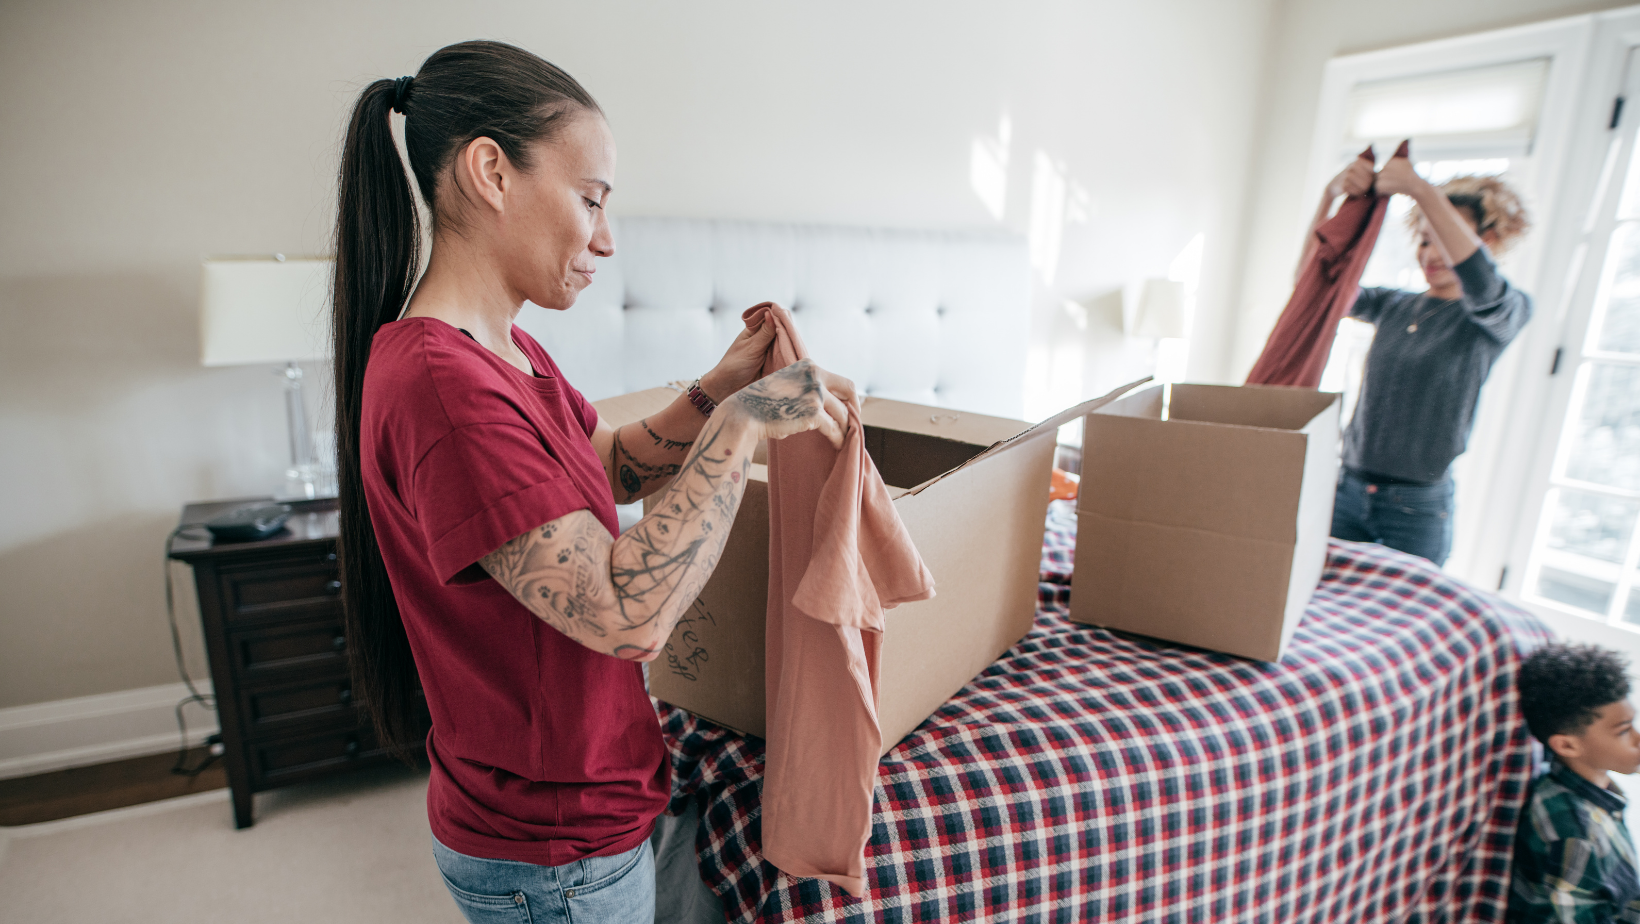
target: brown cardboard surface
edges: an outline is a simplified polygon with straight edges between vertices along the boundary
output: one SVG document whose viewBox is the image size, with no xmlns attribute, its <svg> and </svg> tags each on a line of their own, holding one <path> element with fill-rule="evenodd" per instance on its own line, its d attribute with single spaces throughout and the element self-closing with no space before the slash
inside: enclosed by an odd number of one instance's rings
<svg viewBox="0 0 1640 924">
<path fill-rule="evenodd" d="M 679 393 L 670 388 L 663 386 L 603 399 L 593 403 L 601 418 L 617 428 L 658 412 L 668 406 L 677 398 Z"/>
<path fill-rule="evenodd" d="M 1298 624 L 1324 564 L 1338 464 L 1338 395 L 1293 388 L 1177 385 L 1147 389 L 1087 415 L 1085 427 L 1072 619 L 1251 658 L 1277 660 Z"/>
<path fill-rule="evenodd" d="M 708 718 L 738 732 L 762 737 L 765 733 L 765 634 L 761 623 L 751 628 L 745 622 L 745 613 L 762 613 L 767 605 L 769 510 L 766 466 L 754 465 L 719 565 L 688 612 L 680 619 L 660 657 L 649 666 L 650 692 L 663 700 L 690 699 L 692 689 L 707 688 L 714 690 Z"/>
<path fill-rule="evenodd" d="M 936 597 L 889 610 L 880 670 L 879 713 L 885 753 L 1028 632 L 1034 620 L 1042 534 L 1055 441 L 1049 438 L 1065 420 L 1050 420 L 1033 427 L 1024 422 L 867 397 L 861 410 L 868 452 L 889 485 L 899 513 L 935 581 Z M 766 469 L 755 467 L 719 566 L 649 672 L 652 695 L 737 731 L 760 736 L 765 733 L 764 652 L 769 534 Z M 601 414 L 615 427 L 652 412 L 676 396 L 663 389 L 596 402 Z M 1113 400 L 1131 385 L 1061 416 L 1070 419 Z"/>
<path fill-rule="evenodd" d="M 1031 440 L 1023 449 L 960 471 L 917 494 L 906 494 L 894 502 L 901 518 L 935 580 L 936 598 L 902 605 L 889 611 L 883 643 L 878 706 L 884 753 L 917 728 L 934 711 L 1023 637 L 1032 628 L 1036 609 L 1043 528 L 1055 440 Z"/>
</svg>

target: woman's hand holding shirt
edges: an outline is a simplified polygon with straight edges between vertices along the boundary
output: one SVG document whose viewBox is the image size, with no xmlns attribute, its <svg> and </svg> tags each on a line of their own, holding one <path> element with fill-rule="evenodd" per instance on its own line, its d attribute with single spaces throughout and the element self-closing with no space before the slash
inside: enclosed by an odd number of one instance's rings
<svg viewBox="0 0 1640 924">
<path fill-rule="evenodd" d="M 804 360 L 759 380 L 755 378 L 772 333 L 763 330 L 742 332 L 715 371 L 718 382 L 748 382 L 724 400 L 691 441 L 666 439 L 666 426 L 646 420 L 615 431 L 601 423 L 593 442 L 612 473 L 612 487 L 625 475 L 648 490 L 624 492 L 642 497 L 669 481 L 649 514 L 616 538 L 587 510 L 578 510 L 517 536 L 479 562 L 491 576 L 536 615 L 567 636 L 596 651 L 631 660 L 649 661 L 658 655 L 676 623 L 697 596 L 717 564 L 745 489 L 753 451 L 758 442 L 818 429 L 835 446 L 841 446 L 851 406 L 859 403 L 852 383 Z M 654 464 L 655 453 L 679 452 L 682 463 Z M 695 414 L 699 414 L 681 398 L 665 414 Z M 703 376 L 703 386 L 711 396 L 713 383 Z M 671 433 L 685 425 L 674 417 Z"/>
</svg>

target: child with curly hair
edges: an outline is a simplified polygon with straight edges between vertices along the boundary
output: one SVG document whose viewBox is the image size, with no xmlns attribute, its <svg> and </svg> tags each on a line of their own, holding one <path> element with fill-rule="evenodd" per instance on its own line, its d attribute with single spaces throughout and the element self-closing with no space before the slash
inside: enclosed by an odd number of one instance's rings
<svg viewBox="0 0 1640 924">
<path fill-rule="evenodd" d="M 1534 651 L 1523 664 L 1518 681 L 1521 704 L 1528 727 L 1552 755 L 1550 771 L 1533 782 L 1517 833 L 1513 879 L 1507 920 L 1513 924 L 1594 924 L 1598 922 L 1640 922 L 1640 881 L 1634 847 L 1623 817 L 1627 801 L 1608 773 L 1633 773 L 1640 768 L 1640 734 L 1634 726 L 1635 710 L 1627 701 L 1630 689 L 1623 656 L 1598 646 L 1554 643 Z"/>
</svg>

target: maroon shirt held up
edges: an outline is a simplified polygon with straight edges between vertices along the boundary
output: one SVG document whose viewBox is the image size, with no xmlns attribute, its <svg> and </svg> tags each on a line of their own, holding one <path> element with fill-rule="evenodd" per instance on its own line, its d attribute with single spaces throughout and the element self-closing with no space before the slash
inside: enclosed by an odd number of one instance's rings
<svg viewBox="0 0 1640 924">
<path fill-rule="evenodd" d="M 1348 314 L 1359 293 L 1359 282 L 1372 252 L 1386 214 L 1390 197 L 1370 190 L 1362 196 L 1349 196 L 1336 213 L 1313 231 L 1318 240 L 1310 258 L 1302 268 L 1292 294 L 1247 379 L 1248 385 L 1281 385 L 1317 389 L 1328 360 L 1340 319 Z M 1409 158 L 1409 142 L 1403 141 L 1393 157 Z M 1357 157 L 1375 164 L 1371 145 Z"/>
<path fill-rule="evenodd" d="M 603 466 L 589 439 L 597 413 L 531 337 L 514 327 L 513 338 L 539 375 L 532 378 L 438 319 L 411 318 L 384 325 L 374 337 L 363 390 L 361 457 L 366 500 L 433 717 L 427 750 L 432 767 L 427 803 L 432 832 L 445 846 L 466 855 L 555 866 L 585 858 L 623 853 L 647 838 L 669 795 L 670 772 L 655 712 L 644 688 L 640 665 L 589 650 L 541 621 L 485 573 L 476 562 L 518 534 L 577 510 L 590 510 L 613 535 L 618 530 L 613 498 Z"/>
</svg>

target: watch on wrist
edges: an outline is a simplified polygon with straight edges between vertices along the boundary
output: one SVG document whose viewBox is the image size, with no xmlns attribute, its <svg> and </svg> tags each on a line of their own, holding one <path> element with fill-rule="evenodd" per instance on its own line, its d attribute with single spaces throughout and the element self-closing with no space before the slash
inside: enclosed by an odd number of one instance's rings
<svg viewBox="0 0 1640 924">
<path fill-rule="evenodd" d="M 709 418 L 718 406 L 704 391 L 700 386 L 700 380 L 696 379 L 689 387 L 686 392 L 686 396 L 693 406 L 705 416 Z"/>
</svg>

